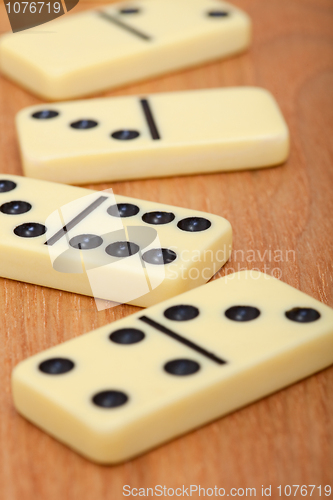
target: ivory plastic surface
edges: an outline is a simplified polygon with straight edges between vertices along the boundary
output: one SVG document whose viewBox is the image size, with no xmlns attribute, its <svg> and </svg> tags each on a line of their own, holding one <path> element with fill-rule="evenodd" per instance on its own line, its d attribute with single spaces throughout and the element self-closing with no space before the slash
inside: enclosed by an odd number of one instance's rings
<svg viewBox="0 0 333 500">
<path fill-rule="evenodd" d="M 283 117 L 273 96 L 261 88 L 238 87 L 225 89 L 214 89 L 155 94 L 141 97 L 137 96 L 97 99 L 57 104 L 38 105 L 24 109 L 17 115 L 17 128 L 24 170 L 27 176 L 66 183 L 80 184 L 125 179 L 179 175 L 272 166 L 285 161 L 289 151 L 289 132 Z"/>
<path fill-rule="evenodd" d="M 211 214 L 120 196 L 104 191 L 96 191 L 21 177 L 0 174 L 0 276 L 26 282 L 78 293 L 120 303 L 128 303 L 145 307 L 178 294 L 207 282 L 230 257 L 232 234 L 230 223 L 224 218 Z"/>
<path fill-rule="evenodd" d="M 170 71 L 176 70 L 240 52 L 249 46 L 251 34 L 251 21 L 245 13 L 228 3 L 216 0 L 136 0 L 130 4 L 123 2 L 73 15 L 69 15 L 21 33 L 8 34 L 3 37 L 0 46 L 0 68 L 3 73 L 32 92 L 47 99 L 56 100 L 73 98 L 115 87 Z"/>
<path fill-rule="evenodd" d="M 333 362 L 333 310 L 303 293 L 265 274 L 246 271 L 227 276 L 167 301 L 38 354 L 19 364 L 13 372 L 13 393 L 15 405 L 19 412 L 47 432 L 91 460 L 104 463 L 113 463 L 126 460 L 166 441 L 280 389 L 326 367 Z"/>
</svg>

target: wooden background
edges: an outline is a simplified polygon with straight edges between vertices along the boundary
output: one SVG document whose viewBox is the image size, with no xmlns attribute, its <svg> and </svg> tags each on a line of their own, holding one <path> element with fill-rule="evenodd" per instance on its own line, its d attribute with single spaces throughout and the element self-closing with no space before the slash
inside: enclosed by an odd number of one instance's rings
<svg viewBox="0 0 333 500">
<path fill-rule="evenodd" d="M 332 436 L 333 396 L 333 367 L 324 371 L 123 465 L 106 467 L 92 464 L 42 432 L 19 416 L 13 407 L 10 389 L 10 373 L 16 364 L 30 355 L 135 312 L 137 308 L 124 305 L 101 312 L 96 311 L 94 301 L 89 298 L 0 278 L 1 319 L 0 324 L 1 359 L 0 366 L 0 463 L 0 500 L 121 500 L 123 485 L 148 488 L 158 484 L 175 488 L 182 485 L 199 484 L 203 487 L 245 488 L 257 487 L 257 497 L 261 498 L 261 485 L 272 486 L 272 499 L 278 498 L 276 486 L 292 484 L 332 485 L 333 457 Z M 224 86 L 255 85 L 269 89 L 279 102 L 291 131 L 291 156 L 286 165 L 264 170 L 96 185 L 96 190 L 112 187 L 116 193 L 216 213 L 230 220 L 234 230 L 234 250 L 244 250 L 244 259 L 238 252 L 219 274 L 242 268 L 258 268 L 281 274 L 282 280 L 333 307 L 332 267 L 333 161 L 333 4 L 331 0 L 236 0 L 233 2 L 249 13 L 254 22 L 254 40 L 249 52 L 231 59 L 176 73 L 105 94 L 118 95 Z M 0 170 L 5 173 L 22 174 L 14 126 L 14 116 L 23 107 L 39 103 L 38 99 L 2 77 L 0 81 Z M 267 250 L 282 250 L 283 262 L 271 262 Z M 0 32 L 10 28 L 2 5 Z M 85 1 L 75 11 L 99 4 Z M 312 498 L 320 498 L 317 489 Z"/>
</svg>

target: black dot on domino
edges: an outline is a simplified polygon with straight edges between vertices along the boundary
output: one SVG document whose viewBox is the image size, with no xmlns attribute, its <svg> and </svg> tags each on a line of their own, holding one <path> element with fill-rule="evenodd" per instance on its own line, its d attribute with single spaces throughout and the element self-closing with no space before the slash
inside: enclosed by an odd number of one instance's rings
<svg viewBox="0 0 333 500">
<path fill-rule="evenodd" d="M 212 10 L 207 13 L 208 16 L 214 18 L 224 18 L 229 16 L 231 14 L 227 11 L 219 10 Z"/>
<path fill-rule="evenodd" d="M 79 120 L 70 124 L 71 127 L 78 130 L 86 130 L 91 129 L 97 126 L 99 124 L 96 121 L 88 119 L 81 119 L 83 120 Z"/>
<path fill-rule="evenodd" d="M 157 225 L 167 224 L 171 222 L 175 219 L 175 215 L 173 213 L 167 212 L 155 211 L 157 212 L 152 212 L 146 213 L 142 216 L 142 220 L 146 223 L 150 224 Z"/>
<path fill-rule="evenodd" d="M 117 140 L 125 141 L 130 140 L 136 139 L 141 134 L 137 131 L 133 130 L 118 130 L 120 131 L 115 131 L 115 132 L 111 134 L 111 137 Z"/>
<path fill-rule="evenodd" d="M 173 251 L 168 249 L 162 248 L 164 249 L 152 249 L 144 253 L 142 257 L 144 261 L 150 264 L 157 265 L 165 265 L 170 263 L 174 261 L 177 257 L 176 253 Z"/>
<path fill-rule="evenodd" d="M 164 315 L 166 318 L 171 320 L 178 321 L 186 321 L 191 320 L 195 318 L 199 315 L 199 309 L 193 306 L 187 305 L 177 305 L 169 308 L 165 310 Z"/>
<path fill-rule="evenodd" d="M 125 203 L 115 205 L 111 206 L 107 209 L 107 213 L 112 216 L 116 217 L 120 217 L 122 218 L 135 216 L 140 211 L 139 207 L 133 204 Z"/>
<path fill-rule="evenodd" d="M 285 313 L 286 316 L 289 320 L 301 323 L 306 323 L 313 322 L 319 319 L 320 317 L 320 313 L 314 309 L 310 308 L 303 308 L 297 307 L 290 310 Z"/>
<path fill-rule="evenodd" d="M 75 365 L 70 359 L 64 358 L 51 358 L 39 364 L 39 370 L 46 374 L 53 375 L 58 375 L 67 373 L 73 369 Z"/>
<path fill-rule="evenodd" d="M 260 311 L 255 307 L 249 306 L 233 306 L 226 311 L 225 314 L 226 317 L 231 320 L 241 322 L 250 321 L 255 319 L 260 315 Z"/>
<path fill-rule="evenodd" d="M 103 239 L 99 236 L 91 234 L 84 234 L 73 237 L 69 242 L 69 243 L 73 248 L 83 250 L 88 250 L 93 249 L 98 247 L 103 243 Z"/>
<path fill-rule="evenodd" d="M 41 235 L 45 234 L 46 230 L 47 230 L 45 226 L 41 224 L 31 222 L 33 223 L 25 223 L 16 227 L 14 230 L 14 234 L 20 237 L 28 238 L 32 238 L 41 236 Z"/>
<path fill-rule="evenodd" d="M 110 333 L 109 339 L 113 342 L 118 343 L 116 344 L 128 345 L 137 343 L 141 341 L 145 338 L 145 336 L 144 332 L 138 329 L 132 328 L 124 328 L 116 331 L 111 334 Z"/>
<path fill-rule="evenodd" d="M 14 190 L 16 187 L 17 186 L 15 182 L 7 180 L 0 180 L 0 193 L 7 192 Z"/>
<path fill-rule="evenodd" d="M 167 373 L 178 376 L 184 376 L 193 374 L 199 371 L 200 367 L 199 363 L 195 361 L 188 359 L 178 359 L 167 362 L 164 366 L 164 369 Z"/>
<path fill-rule="evenodd" d="M 136 14 L 140 12 L 140 9 L 138 8 L 123 8 L 122 10 L 121 8 L 119 12 L 122 14 L 128 15 L 131 14 Z"/>
<path fill-rule="evenodd" d="M 127 402 L 129 398 L 124 392 L 113 390 L 107 390 L 97 393 L 92 399 L 93 403 L 97 406 L 104 408 L 115 408 L 123 405 Z"/>
<path fill-rule="evenodd" d="M 31 210 L 32 207 L 30 203 L 22 201 L 12 201 L 1 205 L 0 210 L 2 213 L 10 215 L 16 215 L 26 213 Z"/>
<path fill-rule="evenodd" d="M 33 114 L 32 115 L 33 118 L 38 119 L 44 120 L 47 119 L 51 119 L 57 117 L 59 114 L 59 112 L 52 110 L 41 110 L 43 111 L 36 112 Z"/>
<path fill-rule="evenodd" d="M 211 226 L 211 222 L 207 219 L 199 217 L 192 217 L 188 218 L 185 218 L 178 222 L 177 227 L 182 230 L 184 231 L 191 232 L 198 232 L 206 230 L 210 228 Z"/>
<path fill-rule="evenodd" d="M 121 258 L 130 256 L 135 254 L 139 252 L 139 246 L 134 243 L 124 241 L 126 242 L 116 242 L 109 245 L 107 247 L 105 250 L 108 255 L 115 257 L 119 257 Z"/>
</svg>

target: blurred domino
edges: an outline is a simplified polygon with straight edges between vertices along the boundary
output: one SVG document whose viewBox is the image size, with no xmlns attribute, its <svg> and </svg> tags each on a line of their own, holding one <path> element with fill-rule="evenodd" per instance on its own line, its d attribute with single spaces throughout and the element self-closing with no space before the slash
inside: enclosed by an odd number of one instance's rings
<svg viewBox="0 0 333 500">
<path fill-rule="evenodd" d="M 0 174 L 0 276 L 26 282 L 78 293 L 119 303 L 128 303 L 145 307 L 200 285 L 209 280 L 228 259 L 231 251 L 232 232 L 230 222 L 216 215 L 115 195 L 106 191 L 95 191 L 21 177 Z"/>
<path fill-rule="evenodd" d="M 261 88 L 241 87 L 237 88 L 200 90 L 157 94 L 141 97 L 137 96 L 97 99 L 49 105 L 39 105 L 24 109 L 17 115 L 17 128 L 24 170 L 27 176 L 66 183 L 80 184 L 116 180 L 191 174 L 272 166 L 285 161 L 289 150 L 289 132 L 278 106 L 271 94 Z"/>
<path fill-rule="evenodd" d="M 25 32 L 5 35 L 0 44 L 0 68 L 3 73 L 29 90 L 47 99 L 56 100 L 73 98 L 115 87 L 170 71 L 176 70 L 240 52 L 246 49 L 250 42 L 251 23 L 249 18 L 244 12 L 225 2 L 217 0 L 133 0 L 135 1 L 117 3 L 94 10 L 68 16 Z"/>
<path fill-rule="evenodd" d="M 92 460 L 103 463 L 114 463 L 125 460 L 308 376 L 333 363 L 333 310 L 301 292 L 267 275 L 246 271 L 227 276 L 138 313 L 40 353 L 19 364 L 13 372 L 12 384 L 15 406 L 21 414 L 50 434 Z"/>
</svg>

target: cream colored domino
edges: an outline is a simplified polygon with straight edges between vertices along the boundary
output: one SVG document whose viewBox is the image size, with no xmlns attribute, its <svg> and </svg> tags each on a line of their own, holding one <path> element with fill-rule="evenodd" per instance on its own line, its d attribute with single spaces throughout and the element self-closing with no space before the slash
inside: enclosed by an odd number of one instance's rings
<svg viewBox="0 0 333 500">
<path fill-rule="evenodd" d="M 73 98 L 115 87 L 170 71 L 176 70 L 240 52 L 246 49 L 250 42 L 251 23 L 249 18 L 245 13 L 228 3 L 217 0 L 136 0 L 109 5 L 99 9 L 65 17 L 21 33 L 10 34 L 3 37 L 0 46 L 0 68 L 3 73 L 31 91 L 47 99 L 56 100 Z"/>
<path fill-rule="evenodd" d="M 230 223 L 224 218 L 210 214 L 116 195 L 103 191 L 95 191 L 21 177 L 0 174 L 0 276 L 122 303 L 128 303 L 145 307 L 200 285 L 209 280 L 228 259 L 231 251 L 232 233 Z"/>
<path fill-rule="evenodd" d="M 267 395 L 324 368 L 333 362 L 333 310 L 303 293 L 267 275 L 258 272 L 242 271 L 217 280 L 196 289 L 38 354 L 19 364 L 14 370 L 12 380 L 14 403 L 20 413 L 47 432 L 83 455 L 97 462 L 114 463 L 128 459 L 194 428 Z"/>
<path fill-rule="evenodd" d="M 28 176 L 67 183 L 79 184 L 126 179 L 179 175 L 272 166 L 286 160 L 289 149 L 289 132 L 283 117 L 272 95 L 264 89 L 247 87 L 202 90 L 156 94 L 142 97 L 134 96 L 88 100 L 50 105 L 39 105 L 24 109 L 17 115 L 17 128 L 24 171 Z"/>
</svg>

